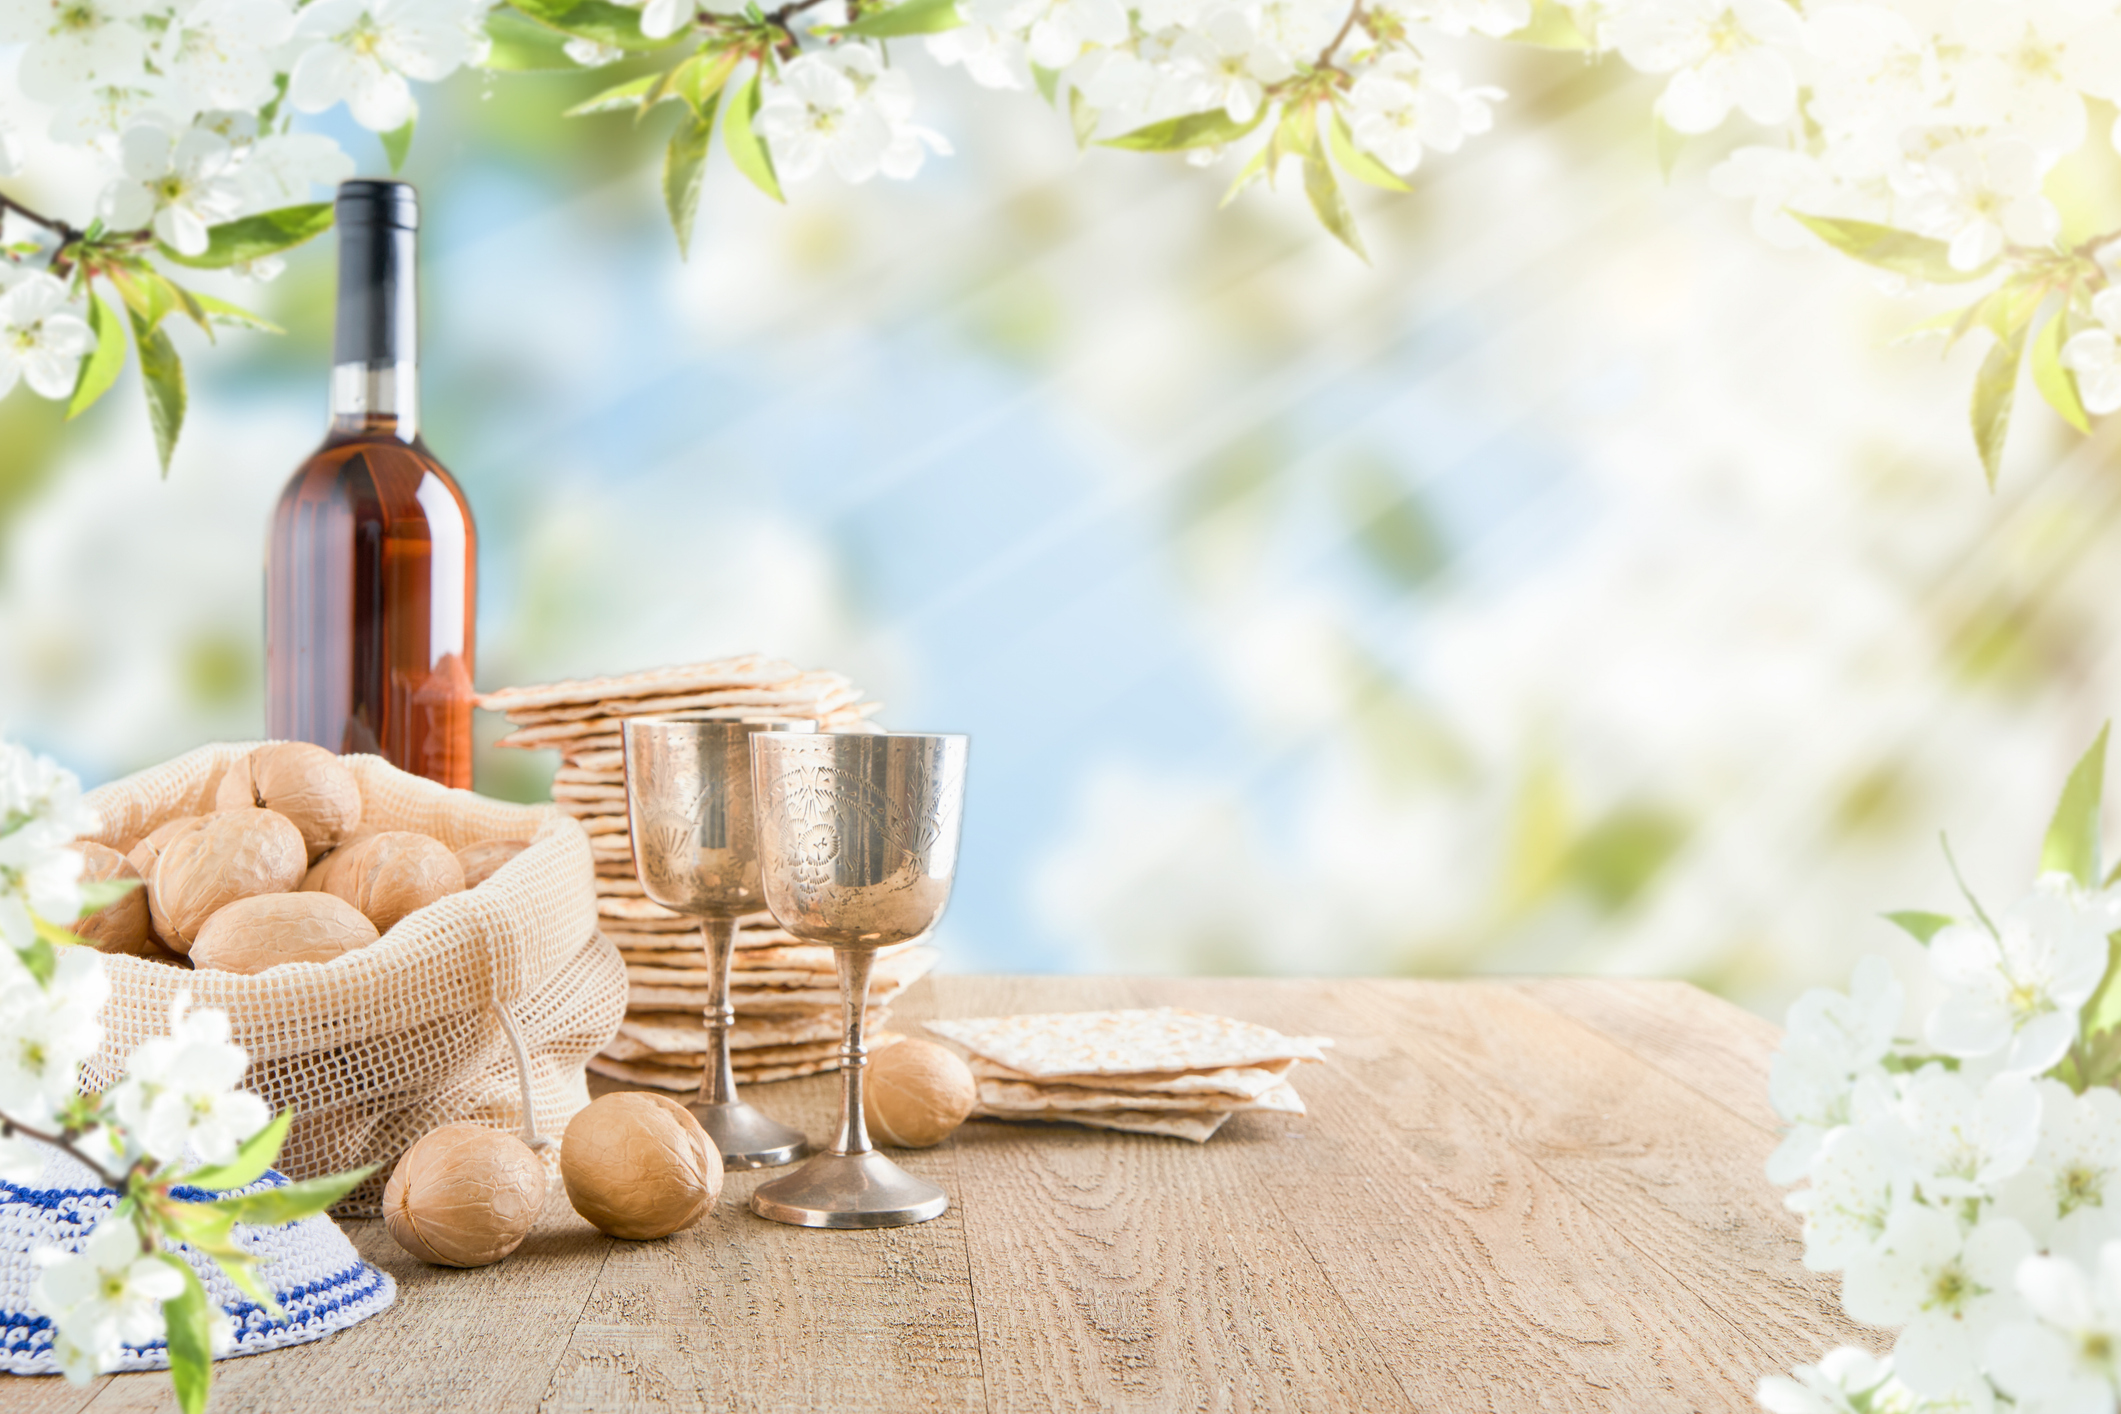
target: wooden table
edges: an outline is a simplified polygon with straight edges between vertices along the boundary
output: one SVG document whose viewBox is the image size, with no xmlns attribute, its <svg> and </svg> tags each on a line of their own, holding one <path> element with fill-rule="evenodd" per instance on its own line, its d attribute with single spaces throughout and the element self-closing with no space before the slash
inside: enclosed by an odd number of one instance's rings
<svg viewBox="0 0 2121 1414">
<path fill-rule="evenodd" d="M 952 1210 L 931 1224 L 866 1234 L 784 1228 L 750 1216 L 744 1200 L 764 1175 L 733 1175 L 713 1218 L 665 1241 L 637 1244 L 602 1238 L 556 1198 L 526 1245 L 500 1266 L 468 1272 L 428 1268 L 404 1256 L 375 1221 L 348 1224 L 357 1246 L 401 1284 L 395 1308 L 325 1342 L 218 1365 L 215 1411 L 816 1410 L 1716 1410 L 1748 1408 L 1757 1379 L 1847 1341 L 1879 1342 L 1839 1315 L 1835 1282 L 1801 1267 L 1797 1224 L 1761 1172 L 1776 1126 L 1764 1089 L 1776 1028 L 1679 982 L 1464 982 L 942 977 L 907 994 L 898 1017 L 1179 1004 L 1338 1039 L 1332 1062 L 1297 1072 L 1310 1115 L 1240 1114 L 1206 1145 L 1042 1125 L 970 1124 L 945 1146 L 898 1157 L 951 1192 Z M 0 1379 L 0 1410 L 110 1412 L 170 1407 L 166 1375 L 129 1375 L 76 1391 L 57 1379 Z M 757 1102 L 815 1135 L 829 1128 L 837 1080 L 822 1077 L 756 1089 Z"/>
</svg>

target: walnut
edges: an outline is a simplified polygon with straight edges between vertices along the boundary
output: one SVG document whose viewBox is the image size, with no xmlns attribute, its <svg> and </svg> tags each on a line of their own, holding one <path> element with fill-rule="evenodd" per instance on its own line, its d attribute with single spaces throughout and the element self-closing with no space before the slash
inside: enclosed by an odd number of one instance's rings
<svg viewBox="0 0 2121 1414">
<path fill-rule="evenodd" d="M 353 832 L 335 848 L 314 861 L 306 873 L 299 887 L 303 891 L 330 891 L 328 884 L 334 870 L 347 859 L 359 844 L 380 832 L 366 827 Z"/>
<path fill-rule="evenodd" d="M 346 900 L 370 919 L 384 933 L 409 913 L 463 888 L 463 869 L 455 854 L 439 841 L 411 831 L 383 831 L 360 843 L 326 874 L 324 890 Z"/>
<path fill-rule="evenodd" d="M 864 1088 L 864 1118 L 869 1129 L 883 1143 L 898 1147 L 929 1147 L 942 1141 L 959 1127 L 977 1102 L 977 1085 L 968 1067 L 955 1053 L 934 1042 L 908 1038 L 874 1054 Z"/>
<path fill-rule="evenodd" d="M 464 888 L 472 888 L 483 882 L 502 866 L 529 846 L 526 840 L 488 840 L 476 843 L 456 852 L 464 873 Z"/>
<path fill-rule="evenodd" d="M 711 1210 L 722 1188 L 724 1173 L 720 1155 L 695 1116 L 665 1096 L 634 1091 L 606 1094 L 578 1113 L 569 1123 L 562 1142 L 561 1173 L 569 1199 L 578 1214 L 610 1236 L 639 1240 L 658 1238 L 694 1225 Z"/>
<path fill-rule="evenodd" d="M 215 802 L 220 809 L 258 807 L 273 810 L 292 821 L 301 833 L 312 862 L 339 844 L 361 824 L 362 802 L 356 778 L 332 751 L 303 741 L 262 745 L 228 767 L 217 787 Z"/>
<path fill-rule="evenodd" d="M 143 956 L 162 951 L 150 934 L 146 893 L 141 885 L 71 925 L 74 932 L 104 952 Z M 142 877 L 132 864 L 115 850 L 91 841 L 76 841 L 71 847 L 84 858 L 83 882 L 122 880 L 140 883 Z"/>
<path fill-rule="evenodd" d="M 444 1126 L 428 1133 L 406 1153 L 388 1179 L 383 1198 L 384 1222 L 392 1238 L 408 1253 L 431 1264 L 477 1268 L 503 1259 L 521 1243 L 538 1217 L 549 1189 L 549 1176 L 543 1162 L 515 1135 L 478 1125 L 463 1123 Z"/>
<path fill-rule="evenodd" d="M 251 808 L 218 812 L 193 829 L 180 833 L 163 848 L 149 877 L 150 915 L 157 935 L 176 951 L 188 953 L 201 927 L 219 909 L 241 898 L 291 891 L 300 881 L 306 864 L 306 849 L 299 830 L 286 818 L 268 810 Z"/>
<path fill-rule="evenodd" d="M 329 893 L 281 893 L 259 895 L 231 902 L 214 913 L 199 930 L 188 954 L 195 968 L 253 974 L 290 962 L 327 962 L 378 940 L 377 928 L 353 906 Z"/>
</svg>

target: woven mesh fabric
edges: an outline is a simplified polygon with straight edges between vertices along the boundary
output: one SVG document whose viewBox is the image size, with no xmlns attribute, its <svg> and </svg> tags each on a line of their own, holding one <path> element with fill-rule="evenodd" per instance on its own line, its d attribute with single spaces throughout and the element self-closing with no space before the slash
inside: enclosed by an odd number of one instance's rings
<svg viewBox="0 0 2121 1414">
<path fill-rule="evenodd" d="M 99 1088 L 116 1081 L 135 1045 L 167 1030 L 170 1002 L 179 991 L 229 1014 L 233 1038 L 253 1059 L 245 1084 L 275 1108 L 297 1112 L 279 1166 L 295 1179 L 372 1163 L 384 1166 L 340 1204 L 342 1214 L 375 1214 L 389 1167 L 416 1139 L 440 1124 L 463 1121 L 517 1128 L 521 1106 L 514 1050 L 494 1010 L 505 1011 L 528 1051 L 534 1123 L 541 1133 L 556 1136 L 588 1101 L 583 1066 L 613 1035 L 624 1014 L 628 986 L 617 951 L 596 932 L 592 858 L 584 831 L 554 807 L 502 803 L 410 776 L 375 756 L 344 757 L 362 789 L 364 826 L 425 832 L 455 849 L 486 839 L 528 839 L 529 846 L 482 884 L 409 914 L 373 945 L 327 963 L 290 963 L 255 976 L 181 968 L 121 955 L 106 958 L 111 985 L 102 1046 L 85 1068 L 84 1084 Z M 209 810 L 222 770 L 257 743 L 210 745 L 87 794 L 102 823 L 95 840 L 123 851 L 162 822 Z"/>
<path fill-rule="evenodd" d="M 391 1306 L 396 1288 L 389 1275 L 361 1260 L 349 1241 L 327 1217 L 315 1216 L 276 1227 L 235 1224 L 236 1242 L 258 1259 L 257 1278 L 282 1309 L 277 1318 L 246 1296 L 205 1256 L 182 1244 L 176 1249 L 200 1276 L 210 1298 L 232 1317 L 236 1335 L 230 1356 L 247 1355 L 322 1338 Z M 55 1374 L 60 1367 L 52 1354 L 54 1331 L 50 1320 L 32 1310 L 30 1292 L 40 1268 L 35 1255 L 41 1248 L 78 1251 L 98 1222 L 115 1208 L 118 1197 L 86 1168 L 52 1149 L 40 1180 L 31 1185 L 0 1184 L 0 1371 L 23 1375 Z M 127 1346 L 118 1370 L 167 1368 L 166 1344 Z M 271 1170 L 262 1180 L 231 1192 L 248 1194 L 285 1185 L 287 1178 Z M 179 1187 L 174 1194 L 185 1201 L 203 1201 L 216 1195 Z"/>
</svg>

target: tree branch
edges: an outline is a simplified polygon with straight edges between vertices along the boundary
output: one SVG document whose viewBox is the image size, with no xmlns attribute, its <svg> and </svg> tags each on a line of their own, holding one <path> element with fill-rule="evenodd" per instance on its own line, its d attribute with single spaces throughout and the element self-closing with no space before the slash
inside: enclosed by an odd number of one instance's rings
<svg viewBox="0 0 2121 1414">
<path fill-rule="evenodd" d="M 1365 12 L 1362 0 L 1355 0 L 1342 26 L 1320 56 L 1317 67 L 1323 68 L 1329 65 L 1342 44 L 1348 37 Z"/>
<path fill-rule="evenodd" d="M 112 1190 L 124 1194 L 126 1187 L 126 1177 L 116 1177 L 76 1147 L 63 1134 L 55 1135 L 43 1133 L 9 1117 L 0 1116 L 0 1135 L 20 1134 L 59 1149 L 90 1169 Z"/>
<path fill-rule="evenodd" d="M 0 192 L 0 211 L 11 211 L 25 219 L 59 236 L 64 243 L 79 239 L 83 233 L 62 220 L 42 215 Z"/>
</svg>

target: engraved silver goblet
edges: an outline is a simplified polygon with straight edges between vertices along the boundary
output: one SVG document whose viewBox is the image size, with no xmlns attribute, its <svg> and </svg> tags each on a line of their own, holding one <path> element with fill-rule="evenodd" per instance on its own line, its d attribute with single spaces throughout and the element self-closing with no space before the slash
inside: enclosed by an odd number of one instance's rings
<svg viewBox="0 0 2121 1414">
<path fill-rule="evenodd" d="M 846 1020 L 841 1052 L 842 1104 L 838 1129 L 829 1146 L 794 1172 L 757 1188 L 750 1203 L 757 1215 L 783 1223 L 822 1228 L 883 1228 L 925 1221 L 943 1214 L 950 1202 L 943 1189 L 914 1176 L 876 1151 L 865 1128 L 862 1093 L 869 1054 L 864 1038 L 866 1004 L 875 951 L 928 933 L 943 914 L 951 891 L 960 834 L 968 740 L 962 735 L 849 734 L 805 736 L 760 735 L 752 740 L 762 885 L 767 906 L 782 927 L 803 941 L 833 946 Z"/>
<path fill-rule="evenodd" d="M 666 908 L 699 917 L 709 985 L 707 1058 L 698 1097 L 689 1107 L 718 1147 L 726 1169 L 747 1169 L 785 1165 L 809 1152 L 807 1137 L 738 1099 L 728 1042 L 735 1015 L 729 993 L 736 918 L 762 906 L 749 743 L 754 736 L 811 733 L 816 723 L 804 721 L 710 719 L 675 715 L 626 719 L 623 734 L 629 833 L 636 872 L 647 897 Z"/>
</svg>

